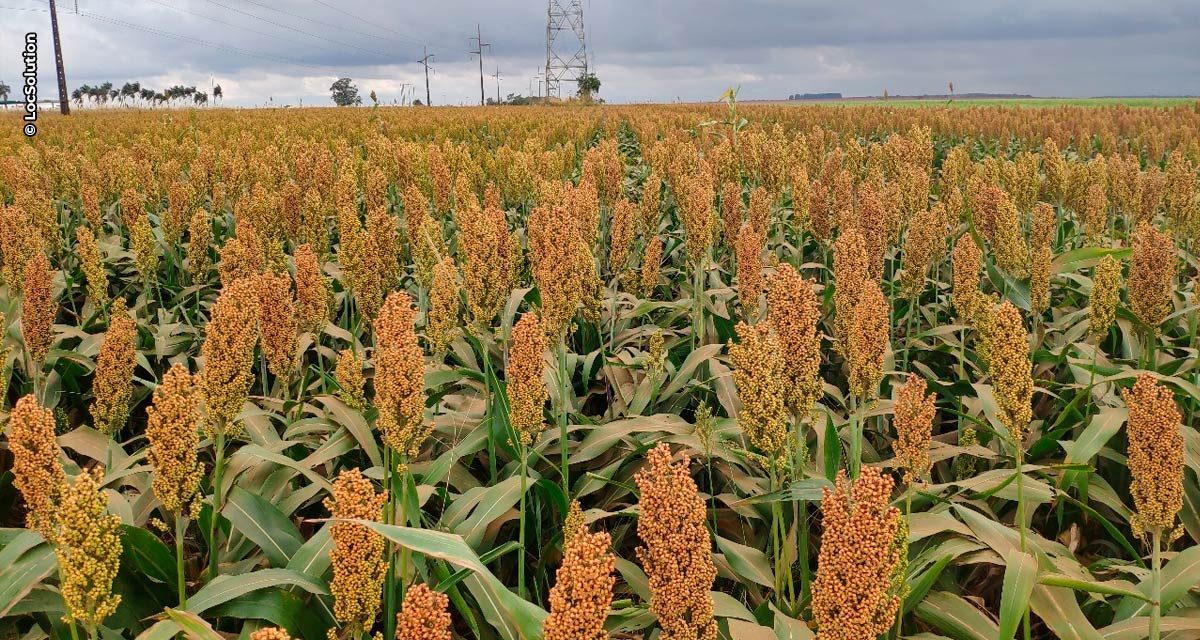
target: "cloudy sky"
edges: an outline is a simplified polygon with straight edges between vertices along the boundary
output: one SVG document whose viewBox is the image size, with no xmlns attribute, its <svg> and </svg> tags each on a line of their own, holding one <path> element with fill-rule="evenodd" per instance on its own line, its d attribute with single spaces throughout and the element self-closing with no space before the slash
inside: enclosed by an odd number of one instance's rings
<svg viewBox="0 0 1200 640">
<path fill-rule="evenodd" d="M 805 1 L 791 0 L 583 0 L 592 65 L 602 82 L 601 96 L 611 102 L 715 100 L 727 86 L 741 86 L 741 99 L 774 99 L 801 92 L 839 92 L 849 95 L 944 93 L 950 80 L 959 92 L 1010 92 L 1043 96 L 1200 95 L 1200 3 L 1195 0 L 1024 0 L 967 2 L 872 0 Z M 499 68 L 501 94 L 528 92 L 545 57 L 546 0 L 57 0 L 69 86 L 136 80 L 149 87 L 222 84 L 228 104 L 330 104 L 328 87 L 337 76 L 352 76 L 364 96 L 374 89 L 385 103 L 401 99 L 403 84 L 419 83 L 417 97 L 424 98 L 423 70 L 416 62 L 425 44 L 433 56 L 432 95 L 435 105 L 478 102 L 479 66 L 469 52 L 477 21 L 483 29 L 487 95 L 495 96 L 494 71 Z M 0 79 L 16 87 L 21 71 L 20 50 L 25 31 L 39 32 L 42 97 L 56 94 L 47 4 L 44 0 L 0 0 Z"/>
</svg>

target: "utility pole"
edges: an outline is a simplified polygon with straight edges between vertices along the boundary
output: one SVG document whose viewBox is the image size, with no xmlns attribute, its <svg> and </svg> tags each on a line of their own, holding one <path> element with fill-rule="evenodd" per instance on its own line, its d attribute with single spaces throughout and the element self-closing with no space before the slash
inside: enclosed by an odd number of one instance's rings
<svg viewBox="0 0 1200 640">
<path fill-rule="evenodd" d="M 497 66 L 493 75 L 496 82 L 496 103 L 497 105 L 501 104 L 500 91 L 500 85 L 501 75 Z"/>
<path fill-rule="evenodd" d="M 55 0 L 50 0 L 49 4 L 54 48 L 60 101 L 60 110 L 62 115 L 69 115 L 70 111 L 69 106 L 67 89 L 57 18 Z"/>
<path fill-rule="evenodd" d="M 484 83 L 483 60 L 482 52 L 485 47 L 490 47 L 490 43 L 483 43 L 481 37 L 480 25 L 477 22 L 477 36 L 468 39 L 476 41 L 478 49 L 468 52 L 474 55 L 478 55 L 479 59 L 480 80 L 481 98 L 480 106 L 484 106 L 486 102 L 485 97 Z"/>
<path fill-rule="evenodd" d="M 424 55 L 422 59 L 418 60 L 419 63 L 424 65 L 425 73 L 425 80 L 427 97 L 426 104 L 428 106 L 432 106 L 429 81 L 429 60 L 435 56 L 433 56 L 427 52 L 427 47 L 423 47 L 423 51 Z"/>
</svg>

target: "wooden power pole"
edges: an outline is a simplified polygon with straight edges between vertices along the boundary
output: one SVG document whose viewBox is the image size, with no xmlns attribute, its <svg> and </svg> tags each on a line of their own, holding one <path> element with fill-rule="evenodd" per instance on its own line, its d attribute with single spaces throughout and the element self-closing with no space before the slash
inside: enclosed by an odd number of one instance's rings
<svg viewBox="0 0 1200 640">
<path fill-rule="evenodd" d="M 429 79 L 429 60 L 434 57 L 427 52 L 427 47 L 423 47 L 424 57 L 417 62 L 423 64 L 425 72 L 425 80 L 427 97 L 426 106 L 432 106 L 431 99 Z"/>
<path fill-rule="evenodd" d="M 472 54 L 478 55 L 479 59 L 480 84 L 481 96 L 480 106 L 486 105 L 484 82 L 483 61 L 482 51 L 486 47 L 490 47 L 490 43 L 483 43 L 481 39 L 481 33 L 479 24 L 477 22 L 477 36 L 469 38 L 477 42 L 477 49 L 469 52 Z"/>
<path fill-rule="evenodd" d="M 68 95 L 58 26 L 55 0 L 49 0 L 49 5 L 58 84 L 60 108 L 62 115 L 69 115 L 70 112 Z"/>
</svg>

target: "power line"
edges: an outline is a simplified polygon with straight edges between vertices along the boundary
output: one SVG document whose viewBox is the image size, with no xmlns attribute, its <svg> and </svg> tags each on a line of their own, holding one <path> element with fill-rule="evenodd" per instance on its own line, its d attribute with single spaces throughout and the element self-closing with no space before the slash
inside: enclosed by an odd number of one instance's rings
<svg viewBox="0 0 1200 640">
<path fill-rule="evenodd" d="M 256 52 L 180 34 L 142 25 L 103 15 L 81 11 L 75 15 L 125 28 L 191 44 L 230 53 L 309 68 L 318 69 L 323 67 L 275 55 Z M 38 7 L 23 8 L 19 7 L 0 6 L 0 9 L 11 10 L 49 12 L 48 8 Z"/>
<path fill-rule="evenodd" d="M 240 9 L 223 4 L 214 0 L 206 0 L 207 2 L 234 12 L 243 15 L 265 22 L 269 24 L 313 38 L 329 42 L 338 45 L 339 47 L 355 49 L 367 53 L 385 58 L 393 58 L 393 55 L 357 46 L 349 43 L 337 41 L 323 36 L 298 29 L 289 25 L 283 24 Z"/>
<path fill-rule="evenodd" d="M 282 36 L 255 29 L 196 12 L 176 6 L 162 0 L 149 0 L 149 1 L 171 9 L 175 11 L 183 13 L 228 26 L 244 30 L 248 32 L 267 37 L 294 44 L 294 41 Z"/>
<path fill-rule="evenodd" d="M 424 40 L 408 35 L 384 25 L 378 24 L 369 20 L 348 12 L 338 7 L 321 0 L 313 0 L 318 4 L 331 10 L 377 29 L 389 32 L 399 37 L 400 39 L 409 41 L 415 44 L 426 44 Z M 363 35 L 385 41 L 389 41 L 389 39 L 384 37 L 365 33 Z M 296 17 L 314 22 L 318 24 L 324 24 L 316 20 L 297 15 Z"/>
</svg>

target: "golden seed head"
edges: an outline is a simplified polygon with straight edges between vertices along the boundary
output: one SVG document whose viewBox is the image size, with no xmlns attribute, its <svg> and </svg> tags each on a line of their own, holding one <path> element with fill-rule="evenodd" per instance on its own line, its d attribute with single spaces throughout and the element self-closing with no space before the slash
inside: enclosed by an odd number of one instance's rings
<svg viewBox="0 0 1200 640">
<path fill-rule="evenodd" d="M 544 353 L 548 347 L 546 334 L 538 317 L 532 313 L 525 313 L 512 329 L 508 365 L 505 371 L 512 426 L 519 435 L 522 445 L 527 445 L 536 440 L 544 427 L 543 410 L 548 397 L 548 391 L 544 379 L 545 362 Z"/>
<path fill-rule="evenodd" d="M 752 322 L 757 319 L 761 295 L 764 283 L 762 254 L 766 245 L 766 238 L 748 221 L 739 232 L 736 243 L 738 296 L 744 318 Z"/>
<path fill-rule="evenodd" d="M 329 323 L 333 299 L 333 293 L 329 280 L 323 275 L 318 257 L 309 244 L 301 244 L 296 249 L 294 258 L 295 266 L 295 275 L 294 282 L 296 291 L 297 327 L 300 332 L 317 334 Z"/>
<path fill-rule="evenodd" d="M 416 457 L 432 430 L 432 424 L 425 421 L 424 355 L 418 343 L 414 325 L 416 310 L 413 306 L 411 297 L 406 292 L 393 292 L 386 300 L 376 322 L 375 373 L 375 405 L 378 410 L 377 428 L 381 431 L 385 445 L 395 450 L 405 459 L 410 460 Z"/>
<path fill-rule="evenodd" d="M 850 369 L 849 380 L 850 391 L 862 402 L 868 402 L 874 398 L 883 375 L 884 362 L 890 339 L 889 305 L 875 281 L 867 280 L 863 285 L 861 294 L 852 314 L 852 324 L 847 342 L 847 357 Z"/>
<path fill-rule="evenodd" d="M 1056 214 L 1053 206 L 1044 202 L 1037 202 L 1033 209 L 1033 217 L 1029 237 L 1029 244 L 1032 249 L 1043 248 L 1050 248 L 1053 243 L 1057 225 Z"/>
<path fill-rule="evenodd" d="M 264 272 L 264 257 L 261 240 L 253 225 L 244 221 L 239 221 L 236 232 L 236 237 L 228 239 L 221 248 L 219 254 L 218 271 L 221 284 L 226 285 L 243 278 L 250 278 Z"/>
<path fill-rule="evenodd" d="M 298 366 L 298 323 L 296 313 L 296 306 L 291 287 L 292 283 L 289 275 L 266 272 L 254 278 L 257 292 L 258 317 L 261 336 L 261 347 L 269 369 L 277 378 L 288 379 Z"/>
<path fill-rule="evenodd" d="M 690 458 L 684 452 L 679 463 L 673 465 L 670 447 L 664 442 L 647 452 L 648 465 L 634 475 L 639 491 L 640 514 L 637 524 L 637 533 L 646 546 L 637 548 L 637 556 L 648 577 L 651 594 L 650 610 L 657 616 L 664 640 L 714 640 L 718 631 L 710 592 L 717 574 L 711 555 L 710 536 L 706 526 L 706 507 L 689 472 Z"/>
<path fill-rule="evenodd" d="M 101 308 L 107 305 L 109 299 L 108 294 L 108 278 L 104 267 L 102 255 L 90 227 L 81 226 L 76 229 L 77 249 L 80 261 L 80 265 L 86 280 L 88 295 L 95 307 Z"/>
<path fill-rule="evenodd" d="M 607 640 L 609 636 L 604 627 L 613 597 L 615 558 L 609 551 L 611 540 L 609 534 L 604 532 L 588 533 L 585 525 L 580 523 L 578 530 L 565 544 L 562 565 L 557 569 L 555 585 L 549 593 L 550 613 L 543 623 L 543 640 Z"/>
<path fill-rule="evenodd" d="M 904 481 L 910 483 L 925 478 L 931 467 L 929 451 L 932 434 L 933 421 L 936 413 L 934 393 L 925 394 L 927 387 L 925 379 L 915 374 L 909 374 L 905 384 L 899 387 L 895 405 L 894 424 L 897 436 L 894 448 L 899 465 L 904 471 Z"/>
<path fill-rule="evenodd" d="M 250 640 L 293 640 L 286 630 L 276 627 L 266 627 L 252 632 L 250 635 Z"/>
<path fill-rule="evenodd" d="M 1177 258 L 1175 242 L 1169 235 L 1160 231 L 1149 223 L 1141 223 L 1133 244 L 1128 286 L 1130 309 L 1137 317 L 1157 331 L 1171 311 Z"/>
<path fill-rule="evenodd" d="M 351 349 L 343 349 L 338 356 L 335 369 L 335 379 L 339 387 L 338 396 L 346 405 L 358 411 L 363 411 L 367 407 L 364 392 L 365 382 L 362 359 Z"/>
<path fill-rule="evenodd" d="M 609 269 L 612 275 L 620 275 L 624 270 L 627 262 L 635 232 L 635 225 L 636 205 L 626 199 L 622 198 L 616 202 L 612 214 L 610 232 Z"/>
<path fill-rule="evenodd" d="M 190 219 L 188 228 L 189 240 L 187 251 L 188 267 L 193 283 L 205 282 L 212 265 L 210 254 L 210 246 L 212 242 L 212 230 L 209 214 L 202 208 L 197 208 Z"/>
<path fill-rule="evenodd" d="M 1060 152 L 1058 145 L 1053 138 L 1046 138 L 1043 144 L 1041 154 L 1045 176 L 1045 180 L 1043 185 L 1046 192 L 1061 204 L 1063 200 L 1069 178 L 1069 168 Z"/>
<path fill-rule="evenodd" d="M 894 481 L 874 467 L 864 467 L 859 478 L 851 483 L 839 470 L 835 490 L 824 489 L 820 507 L 824 532 L 822 536 L 818 558 L 817 576 L 813 585 L 812 610 L 819 640 L 858 640 L 877 637 L 887 631 L 895 621 L 899 598 L 893 590 L 893 578 L 900 561 L 900 550 L 895 543 L 900 517 L 899 510 L 889 504 Z"/>
<path fill-rule="evenodd" d="M 736 326 L 739 342 L 730 342 L 728 346 L 733 378 L 741 405 L 737 418 L 738 424 L 756 449 L 772 459 L 780 457 L 787 448 L 787 428 L 786 383 L 783 360 L 779 343 L 768 322 L 753 326 L 742 322 Z"/>
<path fill-rule="evenodd" d="M 941 217 L 936 207 L 932 209 L 920 209 L 912 219 L 907 231 L 903 247 L 903 263 L 904 269 L 901 275 L 901 284 L 907 296 L 912 297 L 918 296 L 924 288 L 926 275 L 930 266 L 944 245 L 945 229 L 942 225 Z"/>
<path fill-rule="evenodd" d="M 133 375 L 136 362 L 136 350 L 137 328 L 134 320 L 127 311 L 124 298 L 118 298 L 113 302 L 110 312 L 109 324 L 97 358 L 93 386 L 94 401 L 91 410 L 95 428 L 106 435 L 113 435 L 123 428 L 129 416 Z"/>
<path fill-rule="evenodd" d="M 956 477 L 961 480 L 973 477 L 975 474 L 976 460 L 974 456 L 969 454 L 961 454 L 955 457 L 955 461 Z M 959 447 L 970 447 L 978 444 L 978 436 L 976 430 L 971 427 L 963 427 L 959 434 L 958 443 Z"/>
<path fill-rule="evenodd" d="M 25 264 L 22 288 L 21 317 L 21 331 L 26 349 L 34 363 L 42 363 L 53 341 L 53 324 L 57 311 L 57 304 L 53 297 L 52 284 L 54 273 L 44 252 L 37 250 Z"/>
<path fill-rule="evenodd" d="M 983 264 L 982 252 L 972 237 L 968 234 L 964 234 L 955 242 L 952 259 L 953 295 L 952 304 L 960 319 L 964 321 L 969 321 L 975 308 L 977 299 L 982 295 L 979 288 L 980 274 Z"/>
<path fill-rule="evenodd" d="M 1031 253 L 1030 276 L 1029 288 L 1031 311 L 1035 316 L 1040 316 L 1050 307 L 1051 295 L 1050 289 L 1052 272 L 1053 253 L 1049 246 L 1035 248 Z"/>
<path fill-rule="evenodd" d="M 1181 417 L 1171 390 L 1160 384 L 1149 374 L 1141 374 L 1131 389 L 1124 391 L 1122 395 L 1128 408 L 1128 467 L 1132 476 L 1131 492 L 1137 512 L 1131 521 L 1136 534 L 1140 536 L 1155 530 L 1170 531 L 1183 504 L 1184 460 L 1184 440 L 1180 428 Z"/>
<path fill-rule="evenodd" d="M 383 205 L 368 210 L 365 228 L 366 235 L 365 239 L 367 266 L 377 274 L 380 295 L 399 286 L 400 282 L 400 265 L 398 259 L 401 247 L 398 221 Z M 445 255 L 444 250 L 441 255 Z"/>
<path fill-rule="evenodd" d="M 657 380 L 662 374 L 664 370 L 666 358 L 666 354 L 665 343 L 662 330 L 659 328 L 650 336 L 647 354 L 643 363 L 643 367 L 647 374 L 652 379 Z"/>
<path fill-rule="evenodd" d="M 1013 199 L 1003 191 L 994 211 L 994 231 L 992 238 L 994 256 L 997 265 L 1017 277 L 1023 277 L 1027 274 L 1029 259 L 1028 247 L 1021 235 L 1021 225 L 1020 216 Z"/>
<path fill-rule="evenodd" d="M 501 310 L 513 284 L 512 278 L 513 268 L 519 256 L 514 253 L 509 243 L 509 232 L 504 211 L 494 204 L 483 208 L 473 207 L 455 214 L 459 229 L 458 238 L 458 254 L 462 269 L 463 283 L 469 309 L 476 326 L 488 327 Z"/>
<path fill-rule="evenodd" d="M 658 283 L 662 261 L 663 243 L 657 235 L 652 235 L 648 240 L 643 253 L 640 277 L 641 293 L 648 298 L 652 298 Z"/>
<path fill-rule="evenodd" d="M 353 522 L 339 521 L 332 525 L 333 550 L 329 553 L 334 573 L 328 587 L 335 600 L 334 615 L 351 637 L 357 637 L 372 627 L 380 605 L 383 581 L 388 565 L 384 557 L 385 541 L 383 537 L 366 526 Z M 333 484 L 332 495 L 323 501 L 332 518 L 348 520 L 357 519 L 380 522 L 383 504 L 387 498 L 387 492 L 376 493 L 371 481 L 360 473 L 359 469 L 350 469 L 341 472 Z"/>
<path fill-rule="evenodd" d="M 833 217 L 830 210 L 830 200 L 829 185 L 820 179 L 816 179 L 811 183 L 808 193 L 808 211 L 809 227 L 815 239 L 822 243 L 828 239 L 832 230 Z"/>
<path fill-rule="evenodd" d="M 151 223 L 147 215 L 139 215 L 134 221 L 130 230 L 131 236 L 131 244 L 135 254 L 137 271 L 145 282 L 152 282 L 156 279 L 159 260 L 157 252 L 157 243 Z"/>
<path fill-rule="evenodd" d="M 209 436 L 215 436 L 222 428 L 227 436 L 234 437 L 240 432 L 240 427 L 233 420 L 245 405 L 253 379 L 252 372 L 255 345 L 258 339 L 258 312 L 257 295 L 254 278 L 242 278 L 227 284 L 222 290 L 212 309 L 201 351 L 204 362 L 200 375 L 209 419 L 206 430 Z"/>
<path fill-rule="evenodd" d="M 1019 310 L 1007 299 L 992 311 L 991 318 L 982 337 L 987 344 L 988 364 L 1000 420 L 1008 429 L 1013 442 L 1018 446 L 1022 444 L 1024 431 L 1028 426 L 1032 416 L 1033 377 L 1028 335 Z"/>
<path fill-rule="evenodd" d="M 529 217 L 527 227 L 534 279 L 541 295 L 543 327 L 555 341 L 566 335 L 576 310 L 585 299 L 596 279 L 596 268 L 588 243 L 579 235 L 578 226 L 569 210 L 561 205 L 536 207 Z"/>
<path fill-rule="evenodd" d="M 14 294 L 22 294 L 25 270 L 33 255 L 42 251 L 43 242 L 32 221 L 21 207 L 0 205 L 0 237 L 5 238 L 5 242 L 0 244 L 0 272 Z"/>
<path fill-rule="evenodd" d="M 1108 201 L 1104 186 L 1100 184 L 1091 184 L 1086 192 L 1081 218 L 1086 235 L 1087 244 L 1093 246 L 1099 246 L 1102 240 L 1106 238 L 1109 232 L 1107 211 Z"/>
<path fill-rule="evenodd" d="M 396 640 L 452 640 L 451 621 L 448 596 L 430 589 L 426 584 L 420 583 L 407 590 L 400 611 L 397 615 Z"/>
<path fill-rule="evenodd" d="M 153 405 L 147 409 L 146 435 L 149 442 L 147 460 L 153 470 L 153 491 L 166 509 L 177 514 L 189 512 L 194 516 L 199 508 L 199 486 L 205 467 L 196 460 L 202 421 L 199 403 L 199 379 L 188 372 L 184 365 L 174 364 L 153 393 Z"/>
<path fill-rule="evenodd" d="M 435 266 L 429 301 L 430 306 L 425 329 L 426 338 L 429 342 L 432 353 L 439 358 L 445 355 L 450 345 L 459 333 L 459 312 L 460 302 L 459 293 L 458 270 L 452 258 L 447 256 Z"/>
<path fill-rule="evenodd" d="M 844 352 L 847 347 L 852 328 L 854 311 L 868 275 L 866 247 L 862 235 L 856 230 L 839 231 L 838 237 L 834 244 L 834 280 L 835 332 L 836 346 Z"/>
<path fill-rule="evenodd" d="M 787 406 L 802 419 L 808 417 L 813 407 L 823 394 L 822 382 L 819 371 L 821 359 L 821 337 L 818 327 L 821 316 L 820 302 L 814 290 L 814 281 L 804 279 L 790 264 L 782 263 L 768 282 L 768 316 L 779 345 L 782 362 Z"/>
<path fill-rule="evenodd" d="M 676 184 L 675 195 L 684 227 L 686 253 L 691 264 L 697 265 L 706 257 L 714 235 L 715 224 L 713 208 L 714 190 L 711 173 L 698 171 L 687 175 L 680 176 Z"/>
<path fill-rule="evenodd" d="M 1152 221 L 1162 206 L 1166 184 L 1166 173 L 1155 167 L 1149 170 L 1141 172 L 1138 179 L 1138 187 L 1139 199 L 1137 203 L 1137 209 L 1134 216 L 1135 221 L 1139 224 L 1144 222 L 1148 223 Z"/>
<path fill-rule="evenodd" d="M 61 578 L 60 590 L 67 610 L 64 620 L 77 622 L 89 629 L 97 627 L 110 615 L 115 612 L 122 598 L 113 593 L 112 584 L 119 570 L 122 547 L 120 536 L 121 520 L 119 516 L 106 514 L 108 501 L 100 486 L 104 470 L 96 468 L 90 473 L 85 471 L 76 476 L 73 483 L 62 485 L 56 532 L 54 540 Z"/>
<path fill-rule="evenodd" d="M 1105 255 L 1094 268 L 1091 294 L 1089 300 L 1089 338 L 1099 341 L 1107 335 L 1114 321 L 1116 308 L 1119 304 L 1122 279 L 1122 263 L 1110 255 Z"/>
<path fill-rule="evenodd" d="M 55 436 L 55 422 L 53 412 L 40 406 L 35 396 L 31 394 L 19 399 L 10 414 L 8 432 L 9 447 L 13 457 L 14 484 L 21 493 L 27 508 L 26 527 L 39 531 L 47 540 L 54 540 L 54 526 L 56 510 L 59 504 L 59 491 L 66 477 L 60 462 L 60 452 Z"/>
<path fill-rule="evenodd" d="M 581 533 L 586 533 L 586 519 L 581 506 L 577 500 L 572 500 L 569 505 L 563 526 L 563 545 L 565 550 L 575 536 Z"/>
</svg>

